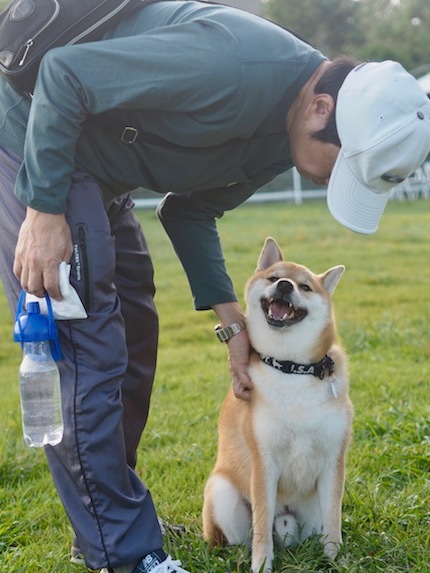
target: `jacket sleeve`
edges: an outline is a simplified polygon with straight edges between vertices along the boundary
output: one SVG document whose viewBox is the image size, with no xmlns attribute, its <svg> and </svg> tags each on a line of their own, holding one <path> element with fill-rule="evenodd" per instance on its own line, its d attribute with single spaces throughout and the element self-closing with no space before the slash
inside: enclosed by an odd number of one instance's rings
<svg viewBox="0 0 430 573">
<path fill-rule="evenodd" d="M 157 214 L 170 239 L 188 278 L 194 301 L 194 305 L 197 310 L 208 310 L 216 304 L 237 301 L 237 295 L 227 271 L 216 223 L 217 219 L 222 217 L 225 212 L 233 209 L 244 202 L 258 189 L 286 169 L 284 165 L 274 166 L 260 173 L 251 183 L 234 185 L 230 187 L 197 192 L 186 195 L 171 193 L 166 196 L 157 209 Z"/>
</svg>

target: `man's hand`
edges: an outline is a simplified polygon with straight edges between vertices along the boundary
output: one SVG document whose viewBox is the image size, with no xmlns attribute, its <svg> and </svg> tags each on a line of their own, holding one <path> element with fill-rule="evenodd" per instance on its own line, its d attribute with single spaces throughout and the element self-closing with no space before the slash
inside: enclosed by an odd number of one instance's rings
<svg viewBox="0 0 430 573">
<path fill-rule="evenodd" d="M 28 207 L 26 218 L 21 227 L 15 252 L 14 273 L 19 280 L 24 290 L 39 297 L 43 297 L 45 289 L 52 298 L 61 300 L 61 293 L 59 287 L 59 265 L 61 261 L 69 261 L 73 252 L 73 246 L 69 227 L 63 214 L 52 214 L 40 212 Z"/>
<path fill-rule="evenodd" d="M 250 347 L 249 337 L 246 330 L 233 336 L 227 343 L 229 355 L 229 368 L 232 379 L 233 390 L 236 397 L 243 400 L 250 400 L 253 386 L 248 374 Z M 244 314 L 238 302 L 231 302 L 212 306 L 220 321 L 222 326 L 225 327 L 236 322 L 242 323 L 245 321 Z"/>
<path fill-rule="evenodd" d="M 252 393 L 252 383 L 248 375 L 249 355 L 250 347 L 249 338 L 247 332 L 244 331 L 234 336 L 227 342 L 229 353 L 229 368 L 232 379 L 233 390 L 236 397 L 245 400 L 250 400 Z"/>
</svg>

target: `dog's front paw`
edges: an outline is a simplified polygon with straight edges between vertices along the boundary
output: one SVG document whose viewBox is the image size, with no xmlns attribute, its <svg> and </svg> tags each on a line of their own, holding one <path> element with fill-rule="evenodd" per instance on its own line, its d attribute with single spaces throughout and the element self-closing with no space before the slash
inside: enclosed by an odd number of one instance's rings
<svg viewBox="0 0 430 573">
<path fill-rule="evenodd" d="M 273 573 L 272 565 L 272 561 L 273 559 L 266 558 L 262 563 L 260 559 L 255 559 L 255 557 L 253 557 L 252 562 L 252 573 Z"/>
<path fill-rule="evenodd" d="M 334 560 L 337 556 L 340 547 L 340 543 L 326 540 L 324 542 L 324 552 L 327 557 L 332 560 Z"/>
<path fill-rule="evenodd" d="M 268 568 L 263 564 L 260 568 L 256 569 L 252 568 L 252 573 L 273 573 L 273 569 L 271 568 L 272 567 Z"/>
</svg>

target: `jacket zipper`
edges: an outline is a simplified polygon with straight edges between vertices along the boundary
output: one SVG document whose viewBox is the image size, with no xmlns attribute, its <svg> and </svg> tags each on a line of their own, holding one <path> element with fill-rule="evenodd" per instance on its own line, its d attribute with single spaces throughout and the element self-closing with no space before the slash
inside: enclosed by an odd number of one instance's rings
<svg viewBox="0 0 430 573">
<path fill-rule="evenodd" d="M 55 4 L 55 11 L 51 17 L 46 23 L 32 38 L 28 39 L 25 45 L 25 50 L 23 55 L 18 65 L 23 66 L 31 48 L 34 44 L 34 40 L 43 33 L 50 24 L 56 19 L 60 9 L 60 7 L 57 0 L 54 0 Z"/>
<path fill-rule="evenodd" d="M 88 313 L 91 309 L 91 295 L 90 282 L 89 263 L 87 247 L 86 238 L 86 234 L 84 226 L 80 225 L 78 228 L 78 233 L 79 249 L 81 257 L 81 261 L 82 267 L 81 272 L 81 276 L 83 283 L 84 305 Z"/>
</svg>

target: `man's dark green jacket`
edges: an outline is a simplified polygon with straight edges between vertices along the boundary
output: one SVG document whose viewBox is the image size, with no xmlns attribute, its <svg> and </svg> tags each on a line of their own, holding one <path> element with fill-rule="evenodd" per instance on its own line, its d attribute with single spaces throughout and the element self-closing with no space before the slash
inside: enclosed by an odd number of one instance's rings
<svg viewBox="0 0 430 573">
<path fill-rule="evenodd" d="M 108 32 L 102 41 L 53 49 L 43 59 L 32 101 L 14 92 L 4 81 L 0 81 L 0 142 L 24 158 L 15 192 L 25 204 L 41 211 L 52 213 L 64 213 L 72 175 L 75 169 L 88 172 L 100 182 L 107 203 L 115 196 L 138 187 L 144 187 L 166 195 L 157 212 L 188 275 L 197 309 L 237 299 L 227 274 L 216 227 L 216 218 L 244 201 L 261 186 L 292 166 L 286 124 L 287 113 L 298 92 L 324 59 L 322 54 L 283 29 L 251 14 L 231 8 L 190 1 L 164 1 L 141 8 Z M 139 134 L 134 144 L 121 141 L 121 130 L 112 129 L 109 120 L 132 128 L 126 135 Z M 106 130 L 88 120 L 88 115 L 104 114 Z"/>
</svg>

